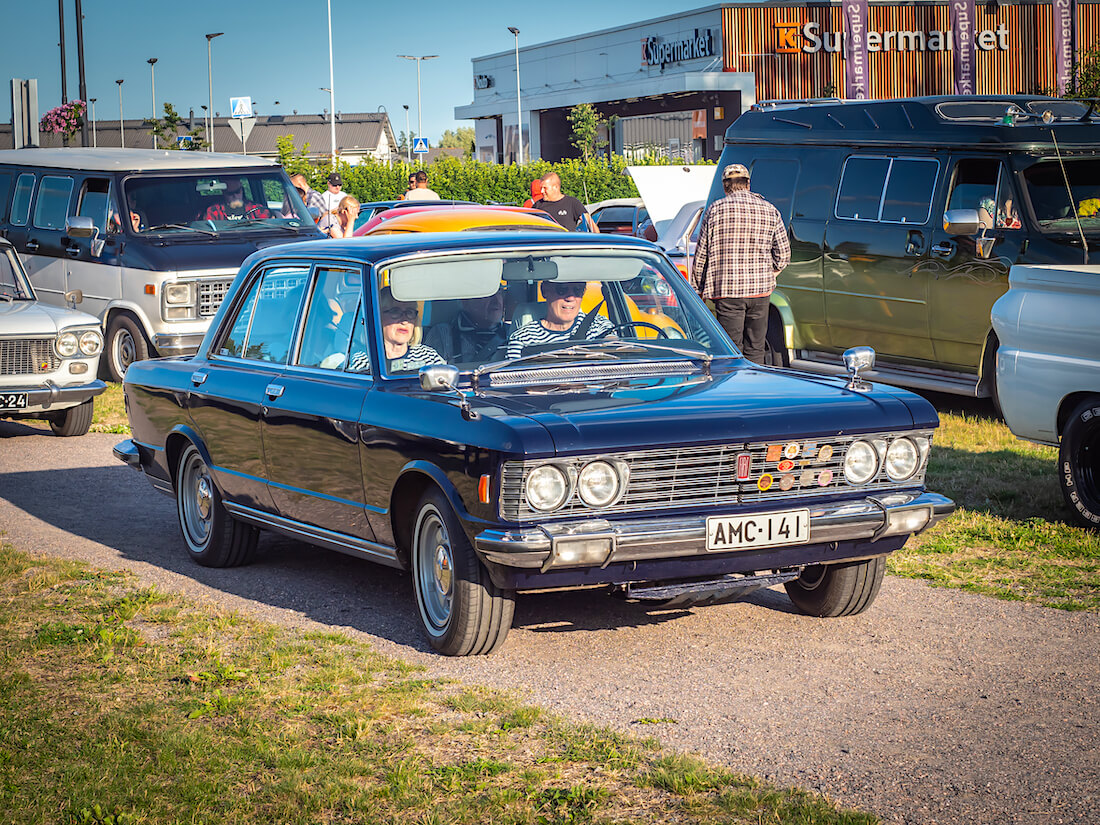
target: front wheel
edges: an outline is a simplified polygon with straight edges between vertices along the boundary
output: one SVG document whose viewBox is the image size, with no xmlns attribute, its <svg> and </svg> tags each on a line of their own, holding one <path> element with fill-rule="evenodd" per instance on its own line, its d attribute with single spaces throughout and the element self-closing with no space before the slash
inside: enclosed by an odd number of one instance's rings
<svg viewBox="0 0 1100 825">
<path fill-rule="evenodd" d="M 208 466 L 199 451 L 193 444 L 188 444 L 176 468 L 175 489 L 178 515 L 182 534 L 190 556 L 199 564 L 208 567 L 230 567 L 247 563 L 254 553 L 258 539 L 258 529 L 233 519 L 223 506 L 220 492 L 215 485 Z"/>
<path fill-rule="evenodd" d="M 150 355 L 150 345 L 139 325 L 131 316 L 124 314 L 116 314 L 108 324 L 105 348 L 107 378 L 115 382 L 122 382 L 129 366 L 135 361 L 148 359 Z"/>
<path fill-rule="evenodd" d="M 826 565 L 815 565 L 805 568 L 799 578 L 785 584 L 785 588 L 794 605 L 804 614 L 819 617 L 835 617 L 855 615 L 867 609 L 877 596 L 885 573 L 886 559 L 881 556 L 864 561 Z"/>
<path fill-rule="evenodd" d="M 514 609 L 514 593 L 496 587 L 468 541 L 451 507 L 439 490 L 433 488 L 424 493 L 419 503 L 412 536 L 411 556 L 413 585 L 422 626 L 432 647 L 441 653 L 453 656 L 491 654 L 502 644 L 511 626 Z"/>
<path fill-rule="evenodd" d="M 88 399 L 82 403 L 53 414 L 49 421 L 51 428 L 55 435 L 62 437 L 80 436 L 86 434 L 90 428 L 93 416 L 93 399 Z"/>
<path fill-rule="evenodd" d="M 1060 484 L 1064 498 L 1078 524 L 1095 530 L 1100 528 L 1100 396 L 1093 396 L 1081 402 L 1074 410 L 1067 422 L 1061 440 L 1059 455 L 1059 471 Z"/>
</svg>

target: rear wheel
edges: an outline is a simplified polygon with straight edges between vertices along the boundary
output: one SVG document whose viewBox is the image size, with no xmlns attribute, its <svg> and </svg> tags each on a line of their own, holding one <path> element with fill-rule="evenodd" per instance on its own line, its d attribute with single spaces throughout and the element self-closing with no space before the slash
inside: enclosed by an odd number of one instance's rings
<svg viewBox="0 0 1100 825">
<path fill-rule="evenodd" d="M 108 325 L 105 347 L 107 377 L 114 382 L 122 382 L 129 365 L 136 361 L 148 359 L 150 355 L 150 345 L 139 325 L 132 317 L 126 314 L 118 314 L 113 317 Z"/>
<path fill-rule="evenodd" d="M 411 556 L 413 585 L 422 626 L 432 647 L 443 654 L 454 656 L 490 654 L 502 644 L 511 626 L 514 609 L 514 593 L 496 587 L 468 541 L 451 507 L 439 490 L 432 487 L 420 499 L 412 536 Z"/>
<path fill-rule="evenodd" d="M 805 568 L 799 578 L 785 584 L 785 588 L 794 605 L 804 614 L 819 617 L 836 617 L 854 615 L 862 612 L 869 607 L 877 595 L 885 573 L 886 557 L 877 557 L 865 561 L 827 565 L 816 565 Z"/>
<path fill-rule="evenodd" d="M 1076 521 L 1083 526 L 1100 529 L 1100 396 L 1092 396 L 1081 402 L 1074 410 L 1067 422 L 1061 440 L 1059 456 L 1059 470 L 1060 484 L 1064 498 Z"/>
<path fill-rule="evenodd" d="M 62 437 L 82 436 L 88 432 L 93 418 L 93 399 L 88 399 L 87 401 L 53 414 L 49 420 L 51 428 L 55 435 Z"/>
<path fill-rule="evenodd" d="M 208 467 L 200 452 L 193 444 L 188 444 L 176 468 L 175 488 L 178 515 L 182 534 L 190 556 L 199 564 L 208 567 L 226 567 L 242 565 L 250 561 L 257 545 L 259 529 L 233 519 L 223 506 L 220 492 L 215 485 Z"/>
</svg>

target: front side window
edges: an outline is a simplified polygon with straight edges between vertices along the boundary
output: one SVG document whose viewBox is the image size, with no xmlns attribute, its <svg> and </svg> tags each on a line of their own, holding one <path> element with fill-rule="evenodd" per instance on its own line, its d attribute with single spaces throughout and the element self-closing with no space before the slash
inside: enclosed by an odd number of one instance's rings
<svg viewBox="0 0 1100 825">
<path fill-rule="evenodd" d="M 11 223 L 16 226 L 24 226 L 28 223 L 31 200 L 34 188 L 35 178 L 34 174 L 24 173 L 19 176 L 16 185 L 11 211 Z"/>
<path fill-rule="evenodd" d="M 58 230 L 63 230 L 68 212 L 68 207 L 73 187 L 73 179 L 68 177 L 52 176 L 44 176 L 40 186 L 34 214 L 34 226 L 41 229 Z"/>
<path fill-rule="evenodd" d="M 217 235 L 247 230 L 296 231 L 311 229 L 314 225 L 296 189 L 291 185 L 280 168 L 265 172 L 231 172 L 214 174 L 131 177 L 124 184 L 125 213 L 134 232 L 140 234 L 194 234 Z"/>
<path fill-rule="evenodd" d="M 230 325 L 224 340 L 218 349 L 218 354 L 280 364 L 286 364 L 295 337 L 296 323 L 309 275 L 309 267 L 293 266 L 277 266 L 266 270 L 254 284 Z"/>
<path fill-rule="evenodd" d="M 103 232 L 108 225 L 108 213 L 109 179 L 88 178 L 82 185 L 76 215 L 91 218 L 94 225 Z"/>
<path fill-rule="evenodd" d="M 302 341 L 296 363 L 301 366 L 335 370 L 343 368 L 347 361 L 354 323 L 359 307 L 362 279 L 360 270 L 324 268 L 319 267 L 316 271 L 303 329 Z"/>
<path fill-rule="evenodd" d="M 955 167 L 948 204 L 949 210 L 964 209 L 977 210 L 979 227 L 983 229 L 992 229 L 995 225 L 997 209 L 997 187 L 1000 174 L 1001 164 L 996 160 L 991 159 L 970 158 L 960 160 Z"/>
</svg>

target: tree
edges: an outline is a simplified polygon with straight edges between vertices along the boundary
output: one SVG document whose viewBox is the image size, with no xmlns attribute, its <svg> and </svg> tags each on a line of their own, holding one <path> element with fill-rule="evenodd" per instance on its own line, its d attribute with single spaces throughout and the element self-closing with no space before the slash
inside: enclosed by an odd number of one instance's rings
<svg viewBox="0 0 1100 825">
<path fill-rule="evenodd" d="M 473 127 L 461 127 L 456 130 L 445 130 L 440 139 L 438 145 L 439 148 L 462 148 L 465 157 L 472 157 L 474 153 L 475 137 L 475 131 Z"/>
<path fill-rule="evenodd" d="M 1064 96 L 1068 98 L 1093 98 L 1100 97 L 1100 43 L 1096 43 L 1080 56 L 1070 90 L 1067 89 Z"/>
<path fill-rule="evenodd" d="M 601 117 L 595 107 L 588 103 L 582 103 L 570 109 L 567 117 L 572 127 L 571 143 L 579 152 L 582 160 L 587 161 L 598 155 L 601 148 L 608 146 L 608 139 L 601 135 L 601 129 L 610 129 L 612 121 Z"/>
<path fill-rule="evenodd" d="M 163 119 L 154 119 L 145 123 L 152 126 L 150 133 L 157 138 L 158 147 L 172 150 L 181 149 L 177 137 L 190 137 L 190 144 L 187 148 L 197 150 L 205 148 L 207 144 L 203 139 L 203 127 L 188 129 L 189 123 L 178 114 L 171 103 L 165 102 L 164 107 L 165 115 Z M 180 129 L 184 130 L 181 136 Z"/>
</svg>

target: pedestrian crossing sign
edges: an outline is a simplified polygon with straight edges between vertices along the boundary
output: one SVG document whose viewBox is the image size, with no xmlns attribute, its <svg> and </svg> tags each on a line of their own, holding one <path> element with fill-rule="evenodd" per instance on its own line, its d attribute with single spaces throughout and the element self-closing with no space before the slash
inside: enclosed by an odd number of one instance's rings
<svg viewBox="0 0 1100 825">
<path fill-rule="evenodd" d="M 419 137 L 414 138 L 412 152 L 415 154 L 427 154 L 429 150 L 429 143 L 427 138 Z"/>
<path fill-rule="evenodd" d="M 244 97 L 230 97 L 230 110 L 232 118 L 244 118 L 253 117 L 252 101 L 249 95 Z"/>
</svg>

